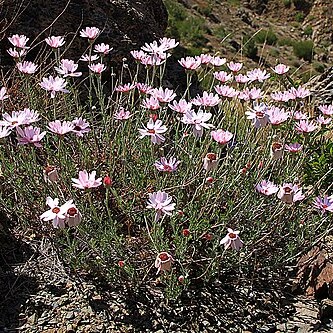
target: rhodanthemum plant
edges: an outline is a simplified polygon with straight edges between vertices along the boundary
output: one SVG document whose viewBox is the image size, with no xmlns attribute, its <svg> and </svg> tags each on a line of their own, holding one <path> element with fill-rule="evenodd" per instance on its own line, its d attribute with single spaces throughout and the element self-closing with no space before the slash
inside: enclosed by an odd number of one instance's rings
<svg viewBox="0 0 333 333">
<path fill-rule="evenodd" d="M 121 73 L 133 70 L 126 65 L 115 80 L 105 82 L 110 65 L 106 59 L 113 46 L 97 42 L 102 33 L 99 27 L 87 27 L 80 32 L 89 52 L 78 59 L 69 59 L 59 52 L 48 58 L 48 67 L 43 61 L 23 62 L 25 54 L 29 53 L 28 36 L 13 35 L 9 41 L 12 45 L 10 53 L 21 60 L 13 71 L 10 85 L 18 90 L 3 86 L 0 91 L 1 116 L 0 121 L 0 204 L 4 213 L 16 221 L 24 229 L 52 238 L 59 246 L 64 259 L 76 271 L 86 271 L 103 275 L 111 281 L 135 286 L 156 280 L 156 270 L 169 298 L 176 297 L 191 283 L 229 273 L 254 271 L 257 259 L 262 266 L 281 265 L 332 223 L 330 218 L 332 202 L 320 176 L 310 187 L 304 165 L 314 161 L 312 153 L 317 146 L 326 144 L 325 132 L 330 129 L 331 105 L 321 105 L 320 125 L 316 119 L 310 91 L 287 80 L 283 91 L 279 79 L 290 69 L 282 64 L 271 68 L 246 68 L 246 64 L 207 54 L 180 59 L 179 63 L 187 74 L 187 87 L 185 91 L 164 86 L 167 65 L 172 51 L 179 44 L 174 39 L 162 38 L 128 54 L 135 59 L 137 68 L 131 74 L 132 82 L 125 81 Z M 210 82 L 199 95 L 191 96 L 189 87 L 195 72 L 201 82 Z M 46 39 L 50 54 L 64 45 L 63 36 Z M 13 111 L 4 108 L 9 101 Z"/>
</svg>

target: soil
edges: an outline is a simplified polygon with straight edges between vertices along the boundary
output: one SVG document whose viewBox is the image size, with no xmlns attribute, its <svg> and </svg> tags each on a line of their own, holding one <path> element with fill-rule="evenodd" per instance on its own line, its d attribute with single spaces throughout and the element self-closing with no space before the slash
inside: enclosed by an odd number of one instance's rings
<svg viewBox="0 0 333 333">
<path fill-rule="evenodd" d="M 249 274 L 221 271 L 219 278 L 205 283 L 201 281 L 193 285 L 176 301 L 168 300 L 163 296 L 163 286 L 159 285 L 158 281 L 133 289 L 129 286 L 117 287 L 102 280 L 88 276 L 82 272 L 73 272 L 62 262 L 55 247 L 48 238 L 32 239 L 23 234 L 18 230 L 7 230 L 1 229 L 0 285 L 0 332 L 111 332 L 184 332 L 332 332 L 333 322 L 329 317 L 331 307 L 328 299 L 324 303 L 292 293 L 293 285 L 289 276 L 295 273 L 294 268 L 276 273 L 265 270 L 253 272 Z"/>
</svg>

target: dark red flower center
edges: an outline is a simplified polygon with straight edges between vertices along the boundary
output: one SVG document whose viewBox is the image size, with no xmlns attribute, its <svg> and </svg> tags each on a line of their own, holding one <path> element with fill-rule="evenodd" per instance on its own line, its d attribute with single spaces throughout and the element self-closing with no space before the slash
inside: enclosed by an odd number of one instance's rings
<svg viewBox="0 0 333 333">
<path fill-rule="evenodd" d="M 288 194 L 289 194 L 293 191 L 292 188 L 288 187 L 287 186 L 284 190 L 285 193 Z"/>
<path fill-rule="evenodd" d="M 76 215 L 77 213 L 77 209 L 74 207 L 72 207 L 67 210 L 67 214 L 72 217 Z"/>
<path fill-rule="evenodd" d="M 216 160 L 217 159 L 217 155 L 214 153 L 209 153 L 206 155 L 207 159 L 212 160 Z"/>
<path fill-rule="evenodd" d="M 166 171 L 170 171 L 168 172 L 172 171 L 172 167 L 169 165 L 164 165 L 164 170 Z"/>
<path fill-rule="evenodd" d="M 58 214 L 60 212 L 60 208 L 58 207 L 54 207 L 52 210 L 53 213 Z"/>
<path fill-rule="evenodd" d="M 48 174 L 55 170 L 55 167 L 53 166 L 46 166 L 45 168 L 45 172 Z"/>
<path fill-rule="evenodd" d="M 169 259 L 169 257 L 166 253 L 162 253 L 159 255 L 159 259 L 163 261 L 165 261 Z"/>
<path fill-rule="evenodd" d="M 272 145 L 273 150 L 278 150 L 282 148 L 282 144 L 278 142 L 273 142 Z"/>
<path fill-rule="evenodd" d="M 259 118 L 263 118 L 265 114 L 263 112 L 259 111 L 256 112 L 256 117 Z"/>
<path fill-rule="evenodd" d="M 229 238 L 233 239 L 237 238 L 237 235 L 234 233 L 229 233 Z"/>
<path fill-rule="evenodd" d="M 148 133 L 155 134 L 155 130 L 154 129 L 150 129 L 149 128 Z"/>
<path fill-rule="evenodd" d="M 79 126 L 77 124 L 74 128 L 75 131 L 80 131 L 83 129 Z"/>
</svg>

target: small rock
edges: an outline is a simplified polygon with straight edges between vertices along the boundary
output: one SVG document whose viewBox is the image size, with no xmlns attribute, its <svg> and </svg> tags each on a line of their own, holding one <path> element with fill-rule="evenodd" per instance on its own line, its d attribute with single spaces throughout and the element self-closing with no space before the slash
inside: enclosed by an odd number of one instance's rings
<svg viewBox="0 0 333 333">
<path fill-rule="evenodd" d="M 37 320 L 37 316 L 35 312 L 33 315 L 28 318 L 27 322 L 30 324 L 35 324 Z"/>
<path fill-rule="evenodd" d="M 74 318 L 74 314 L 71 310 L 71 312 L 68 312 L 65 317 L 67 319 L 73 319 Z"/>
<path fill-rule="evenodd" d="M 333 318 L 333 300 L 327 299 L 323 299 L 320 306 L 320 319 L 322 320 L 328 318 Z"/>
<path fill-rule="evenodd" d="M 102 300 L 102 299 L 101 295 L 95 295 L 91 298 L 94 300 Z"/>
</svg>

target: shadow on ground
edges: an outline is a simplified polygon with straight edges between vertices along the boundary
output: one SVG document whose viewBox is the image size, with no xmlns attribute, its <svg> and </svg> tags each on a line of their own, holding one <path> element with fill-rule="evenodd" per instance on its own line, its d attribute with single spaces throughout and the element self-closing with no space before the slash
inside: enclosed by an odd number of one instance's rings
<svg viewBox="0 0 333 333">
<path fill-rule="evenodd" d="M 8 222 L 0 212 L 0 332 L 16 332 L 21 323 L 24 318 L 20 318 L 20 313 L 27 299 L 28 299 L 33 295 L 37 288 L 37 284 L 36 279 L 33 278 L 20 273 L 20 268 L 34 255 L 34 251 L 25 243 L 18 239 L 16 239 L 12 232 L 9 231 Z"/>
</svg>

